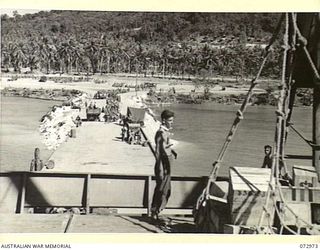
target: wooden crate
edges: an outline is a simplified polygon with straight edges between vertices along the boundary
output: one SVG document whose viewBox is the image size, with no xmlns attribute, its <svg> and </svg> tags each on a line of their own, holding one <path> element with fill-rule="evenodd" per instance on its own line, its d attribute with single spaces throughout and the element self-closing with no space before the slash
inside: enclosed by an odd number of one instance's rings
<svg viewBox="0 0 320 250">
<path fill-rule="evenodd" d="M 310 187 L 320 187 L 320 186 L 315 168 L 312 166 L 299 166 L 295 165 L 292 170 L 293 174 L 293 176 L 294 186 L 298 186 L 297 187 L 306 185 Z"/>
<path fill-rule="evenodd" d="M 282 195 L 284 200 L 287 201 L 292 202 L 290 201 L 297 202 L 309 202 L 320 203 L 320 187 L 312 187 L 308 188 L 302 187 L 295 187 L 297 186 L 291 187 L 287 186 L 283 186 L 282 188 L 281 186 Z M 278 201 L 282 201 L 280 197 L 278 190 L 276 193 L 276 197 Z"/>
<path fill-rule="evenodd" d="M 311 207 L 310 203 L 292 202 L 287 202 L 288 207 L 293 210 L 298 217 L 309 223 L 311 223 Z M 295 226 L 297 222 L 295 215 L 289 211 L 289 209 L 282 206 L 284 205 L 280 204 L 280 208 L 283 212 L 283 219 L 286 225 Z"/>
<path fill-rule="evenodd" d="M 230 177 L 229 200 L 231 212 L 231 224 L 238 225 L 255 226 L 259 224 L 259 220 L 262 212 L 265 205 L 270 177 L 271 173 L 271 169 L 262 169 L 242 167 L 234 167 L 230 169 Z M 268 205 L 268 210 L 270 213 L 270 220 L 272 224 L 274 215 L 274 210 L 272 201 L 271 199 Z M 268 221 L 264 219 L 261 225 L 268 225 Z"/>
</svg>

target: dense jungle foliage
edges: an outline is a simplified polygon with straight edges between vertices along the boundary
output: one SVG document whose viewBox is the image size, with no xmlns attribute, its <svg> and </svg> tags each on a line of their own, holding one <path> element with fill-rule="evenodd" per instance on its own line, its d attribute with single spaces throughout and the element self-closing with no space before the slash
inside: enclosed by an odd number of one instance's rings
<svg viewBox="0 0 320 250">
<path fill-rule="evenodd" d="M 254 75 L 257 71 L 264 53 L 264 49 L 270 39 L 280 17 L 279 13 L 167 13 L 145 12 L 109 12 L 77 11 L 62 11 L 54 10 L 22 15 L 15 12 L 13 17 L 1 15 L 2 36 L 1 47 L 1 63 L 2 71 L 8 71 L 12 69 L 16 72 L 21 72 L 22 68 L 29 67 L 32 72 L 36 70 L 45 73 L 67 73 L 71 74 L 120 73 L 142 74 L 156 76 L 204 77 L 221 76 L 248 77 Z M 266 77 L 278 77 L 280 73 L 281 58 L 280 53 L 280 39 L 275 45 L 268 62 L 262 75 Z"/>
</svg>

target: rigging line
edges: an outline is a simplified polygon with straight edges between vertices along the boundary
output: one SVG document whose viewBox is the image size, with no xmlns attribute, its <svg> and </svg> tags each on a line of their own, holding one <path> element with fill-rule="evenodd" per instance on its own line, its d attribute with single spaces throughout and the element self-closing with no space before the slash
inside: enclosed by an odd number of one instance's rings
<svg viewBox="0 0 320 250">
<path fill-rule="evenodd" d="M 292 81 L 293 71 L 295 66 L 296 58 L 292 52 L 295 51 L 296 43 L 296 30 L 294 24 L 295 19 L 294 18 L 295 13 L 287 14 L 286 24 L 287 30 L 287 38 L 284 42 L 287 49 L 287 55 L 285 67 L 283 72 L 284 78 L 283 86 L 285 94 L 284 97 L 282 111 L 284 114 L 282 126 L 281 131 L 282 135 L 281 146 L 281 160 L 283 164 L 282 168 L 285 174 L 288 175 L 288 171 L 287 166 L 285 162 L 285 146 L 287 137 L 288 129 L 288 120 L 291 115 L 292 109 L 290 109 L 290 104 L 292 92 Z"/>
<path fill-rule="evenodd" d="M 279 176 L 277 173 L 275 177 L 276 183 L 276 190 L 278 190 L 278 193 L 281 201 L 285 206 L 292 214 L 306 225 L 312 229 L 313 229 L 313 226 L 306 221 L 298 217 L 298 215 L 290 208 L 285 200 L 281 189 L 281 185 L 279 181 Z M 279 158 L 279 153 L 278 155 L 278 150 L 277 148 L 277 153 L 276 157 Z M 279 160 L 278 158 L 277 162 L 276 162 L 278 166 L 279 164 Z M 277 144 L 279 144 L 279 140 L 277 142 Z M 279 139 L 279 135 L 278 134 L 278 139 Z M 277 167 L 276 170 L 278 170 Z"/>
<path fill-rule="evenodd" d="M 299 137 L 303 140 L 310 146 L 312 146 L 311 143 L 311 141 L 306 139 L 306 137 L 301 134 L 303 133 L 301 133 L 294 127 L 293 123 L 289 123 L 288 126 L 292 128 L 294 132 L 296 132 Z"/>
<path fill-rule="evenodd" d="M 297 235 L 297 233 L 293 230 L 288 227 L 285 223 L 284 218 L 282 218 L 282 214 L 279 210 L 276 203 L 276 201 L 273 197 L 273 203 L 275 210 L 276 214 L 277 214 L 280 221 L 280 224 L 291 233 L 294 235 Z"/>
<path fill-rule="evenodd" d="M 269 183 L 266 196 L 266 200 L 264 206 L 266 208 L 268 208 L 270 197 L 273 191 L 273 187 L 272 185 L 274 181 L 273 181 L 275 174 L 275 156 L 273 156 L 272 159 L 271 173 L 270 176 Z M 265 214 L 265 210 L 263 209 L 259 219 L 258 225 L 260 229 L 261 228 Z M 275 147 L 274 150 L 275 152 Z"/>
<path fill-rule="evenodd" d="M 307 43 L 307 42 L 306 38 L 302 35 L 299 28 L 298 27 L 295 17 L 293 15 L 295 29 L 296 29 L 298 37 L 298 39 L 302 45 L 303 46 L 303 50 L 308 60 L 309 64 L 310 65 L 313 72 L 318 81 L 320 80 L 320 76 L 318 70 L 315 65 L 313 61 L 309 52 L 306 47 Z"/>
<path fill-rule="evenodd" d="M 275 32 L 274 32 L 272 37 L 269 42 L 268 47 L 267 45 L 266 50 L 267 52 L 275 41 L 280 31 L 282 24 L 282 23 L 284 19 L 285 15 L 286 14 L 282 13 L 280 18 L 277 24 L 277 26 Z"/>
<path fill-rule="evenodd" d="M 280 161 L 279 159 L 283 152 L 282 143 L 284 134 L 283 132 L 285 117 L 285 108 L 286 86 L 286 72 L 287 59 L 289 47 L 288 48 L 289 30 L 289 18 L 288 13 L 286 13 L 285 26 L 285 33 L 283 38 L 284 48 L 283 57 L 282 70 L 282 74 L 281 85 L 279 85 L 279 87 L 281 86 L 280 95 L 278 103 L 277 121 L 276 138 L 276 148 L 275 152 L 276 156 L 275 169 L 275 174 L 276 178 L 278 177 L 279 173 L 279 169 Z"/>
<path fill-rule="evenodd" d="M 280 161 L 279 160 L 280 154 L 281 140 L 283 135 L 282 132 L 283 124 L 284 120 L 284 116 L 278 114 L 277 131 L 277 136 L 276 153 L 275 170 L 276 174 L 275 177 L 276 182 L 275 184 L 279 194 L 280 198 L 280 199 L 290 212 L 309 227 L 313 228 L 314 227 L 304 220 L 298 217 L 296 213 L 289 207 L 284 198 L 279 180 L 279 172 L 278 174 Z M 282 87 L 281 93 L 278 105 L 278 108 L 282 114 L 283 111 L 284 105 L 284 100 L 285 96 L 284 87 Z M 286 60 L 287 48 L 287 37 L 288 39 L 287 33 L 288 29 L 288 25 L 286 25 L 286 33 L 284 37 L 285 49 L 283 62 L 287 61 Z M 286 85 L 285 79 L 282 74 L 282 86 Z M 283 73 L 285 73 L 285 64 L 283 64 Z"/>
<path fill-rule="evenodd" d="M 278 191 L 279 195 L 281 201 L 288 210 L 298 219 L 311 229 L 314 229 L 314 226 L 305 220 L 299 217 L 287 203 L 285 199 L 284 198 L 281 188 L 281 186 L 279 182 L 279 180 L 276 176 L 276 187 Z M 318 230 L 320 233 L 320 229 L 315 229 Z"/>
<path fill-rule="evenodd" d="M 278 85 L 281 90 L 280 92 L 280 96 L 278 102 L 278 108 L 277 117 L 276 130 L 275 143 L 274 154 L 272 164 L 270 179 L 269 185 L 267 193 L 267 197 L 264 206 L 267 207 L 271 193 L 272 189 L 272 184 L 273 176 L 278 176 L 279 164 L 279 160 L 281 140 L 281 131 L 283 115 L 281 115 L 283 110 L 283 102 L 285 91 L 284 93 L 285 77 L 287 57 L 287 52 L 288 48 L 287 44 L 289 28 L 288 13 L 286 13 L 285 16 L 285 33 L 283 38 L 284 48 L 283 56 L 282 71 L 282 79 L 280 84 Z M 265 217 L 265 210 L 262 210 L 259 220 L 259 227 L 263 226 L 262 225 L 262 222 Z"/>
<path fill-rule="evenodd" d="M 273 222 L 272 220 L 271 222 L 271 214 L 273 211 L 270 212 L 268 209 L 268 207 L 264 208 L 267 210 L 267 215 L 268 225 L 269 231 L 270 233 L 268 234 L 275 234 L 274 229 L 272 226 Z M 272 196 L 274 194 L 273 192 Z"/>
<path fill-rule="evenodd" d="M 240 109 L 237 113 L 236 117 L 230 129 L 225 141 L 224 145 L 223 145 L 218 157 L 217 161 L 213 164 L 214 166 L 209 179 L 211 180 L 215 180 L 216 178 L 217 172 L 220 166 L 220 162 L 222 161 L 226 151 L 228 147 L 231 142 L 239 124 L 243 117 L 243 115 L 242 115 L 245 111 L 248 103 L 252 95 L 253 88 L 257 85 L 257 80 L 260 76 L 262 70 L 266 62 L 267 56 L 268 58 L 269 53 L 267 53 L 261 65 L 258 73 L 255 79 L 252 80 L 252 83 L 248 91 L 245 99 Z"/>
<path fill-rule="evenodd" d="M 251 84 L 246 97 L 240 109 L 237 113 L 237 115 L 231 128 L 229 132 L 225 142 L 220 152 L 217 160 L 213 163 L 213 167 L 208 179 L 206 187 L 203 192 L 198 199 L 201 204 L 197 203 L 196 207 L 200 208 L 200 204 L 201 205 L 205 206 L 205 201 L 208 200 L 211 183 L 215 182 L 220 166 L 220 164 L 226 151 L 228 146 L 231 142 L 234 134 L 240 122 L 243 118 L 243 114 L 245 111 L 247 104 L 251 97 L 252 93 L 254 87 L 258 84 L 257 81 L 260 76 L 269 55 L 271 47 L 275 41 L 278 34 L 279 34 L 284 17 L 284 14 L 282 14 L 278 22 L 276 30 L 271 39 L 268 46 L 266 48 L 266 52 L 256 77 L 252 79 Z M 274 165 L 274 160 L 273 163 Z"/>
<path fill-rule="evenodd" d="M 314 230 L 314 226 L 298 216 L 293 210 L 287 203 L 285 199 L 284 198 L 282 191 L 280 182 L 279 181 L 279 177 L 277 174 L 275 178 L 276 182 L 275 185 L 279 195 L 280 200 L 284 205 L 295 217 L 301 221 L 312 230 L 313 228 Z M 315 229 L 318 230 L 320 233 L 320 229 Z"/>
<path fill-rule="evenodd" d="M 237 129 L 238 125 L 243 118 L 243 113 L 245 112 L 247 104 L 250 99 L 252 95 L 252 92 L 255 86 L 258 84 L 257 81 L 260 76 L 270 52 L 271 47 L 275 41 L 280 31 L 282 23 L 284 18 L 284 14 L 282 14 L 279 20 L 275 31 L 267 47 L 266 48 L 266 53 L 264 57 L 258 72 L 255 78 L 252 79 L 251 84 L 251 85 L 248 91 L 245 99 L 240 108 L 228 134 L 224 144 L 218 156 L 218 157 L 217 161 L 213 164 L 213 168 L 211 173 L 209 179 L 214 181 L 216 177 L 220 166 L 220 162 L 222 161 L 229 144 L 231 143 L 233 136 Z"/>
<path fill-rule="evenodd" d="M 255 191 L 260 192 L 259 188 L 258 188 L 252 183 L 244 177 L 233 167 L 231 167 L 230 170 L 233 170 L 244 183 L 248 185 L 248 187 L 252 190 L 250 191 L 254 191 L 255 188 Z"/>
</svg>

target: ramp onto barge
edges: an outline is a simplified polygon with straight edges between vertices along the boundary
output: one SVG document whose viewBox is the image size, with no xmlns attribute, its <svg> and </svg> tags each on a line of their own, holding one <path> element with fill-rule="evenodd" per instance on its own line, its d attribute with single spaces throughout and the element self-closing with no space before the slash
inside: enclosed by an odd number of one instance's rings
<svg viewBox="0 0 320 250">
<path fill-rule="evenodd" d="M 121 129 L 119 125 L 111 123 L 93 122 L 85 122 L 82 126 L 76 129 L 76 138 L 69 138 L 67 142 L 60 146 L 49 159 L 53 160 L 55 165 L 54 169 L 42 171 L 43 172 L 52 172 L 56 173 L 60 172 L 95 173 L 119 174 L 128 175 L 153 175 L 154 158 L 149 148 L 138 145 L 130 145 L 122 141 L 120 137 Z"/>
<path fill-rule="evenodd" d="M 157 226 L 152 224 L 140 217 L 133 217 L 122 215 L 88 215 L 84 216 L 80 215 L 64 214 L 24 214 L 6 215 L 0 214 L 0 233 L 163 233 Z M 187 224 L 192 228 L 192 223 L 188 220 L 182 218 L 180 222 Z"/>
<path fill-rule="evenodd" d="M 130 145 L 120 140 L 120 131 L 121 127 L 115 124 L 98 122 L 88 122 L 76 129 L 75 138 L 71 138 L 57 149 L 50 158 L 54 162 L 55 168 L 34 172 L 0 172 L 0 213 L 24 213 L 28 208 L 67 207 L 80 207 L 85 208 L 86 214 L 91 214 L 96 208 L 114 208 L 121 214 L 150 214 L 152 196 L 155 185 L 154 172 L 154 157 L 149 147 L 143 147 L 139 145 Z M 193 177 L 188 176 L 172 176 L 172 193 L 165 213 L 174 214 L 191 214 L 191 210 L 196 201 L 198 195 L 206 184 L 206 178 L 197 176 Z"/>
</svg>

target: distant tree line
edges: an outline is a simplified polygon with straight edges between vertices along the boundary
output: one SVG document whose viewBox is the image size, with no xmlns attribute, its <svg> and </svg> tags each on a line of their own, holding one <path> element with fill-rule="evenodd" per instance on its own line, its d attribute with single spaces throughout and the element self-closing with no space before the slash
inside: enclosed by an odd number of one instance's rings
<svg viewBox="0 0 320 250">
<path fill-rule="evenodd" d="M 278 14 L 186 13 L 94 12 L 68 11 L 53 11 L 47 12 L 43 11 L 35 14 L 27 14 L 22 16 L 15 12 L 13 18 L 2 14 L 1 68 L 5 70 L 12 68 L 19 73 L 23 67 L 29 67 L 31 71 L 36 70 L 47 73 L 57 72 L 66 73 L 126 73 L 159 76 L 168 76 L 172 75 L 184 77 L 195 76 L 205 77 L 219 75 L 224 76 L 248 77 L 256 73 L 263 55 L 263 49 L 259 44 L 266 43 L 269 38 L 277 20 Z M 280 46 L 276 46 L 263 74 L 269 77 L 278 77 L 280 70 Z M 248 48 L 247 43 L 255 44 Z"/>
</svg>

